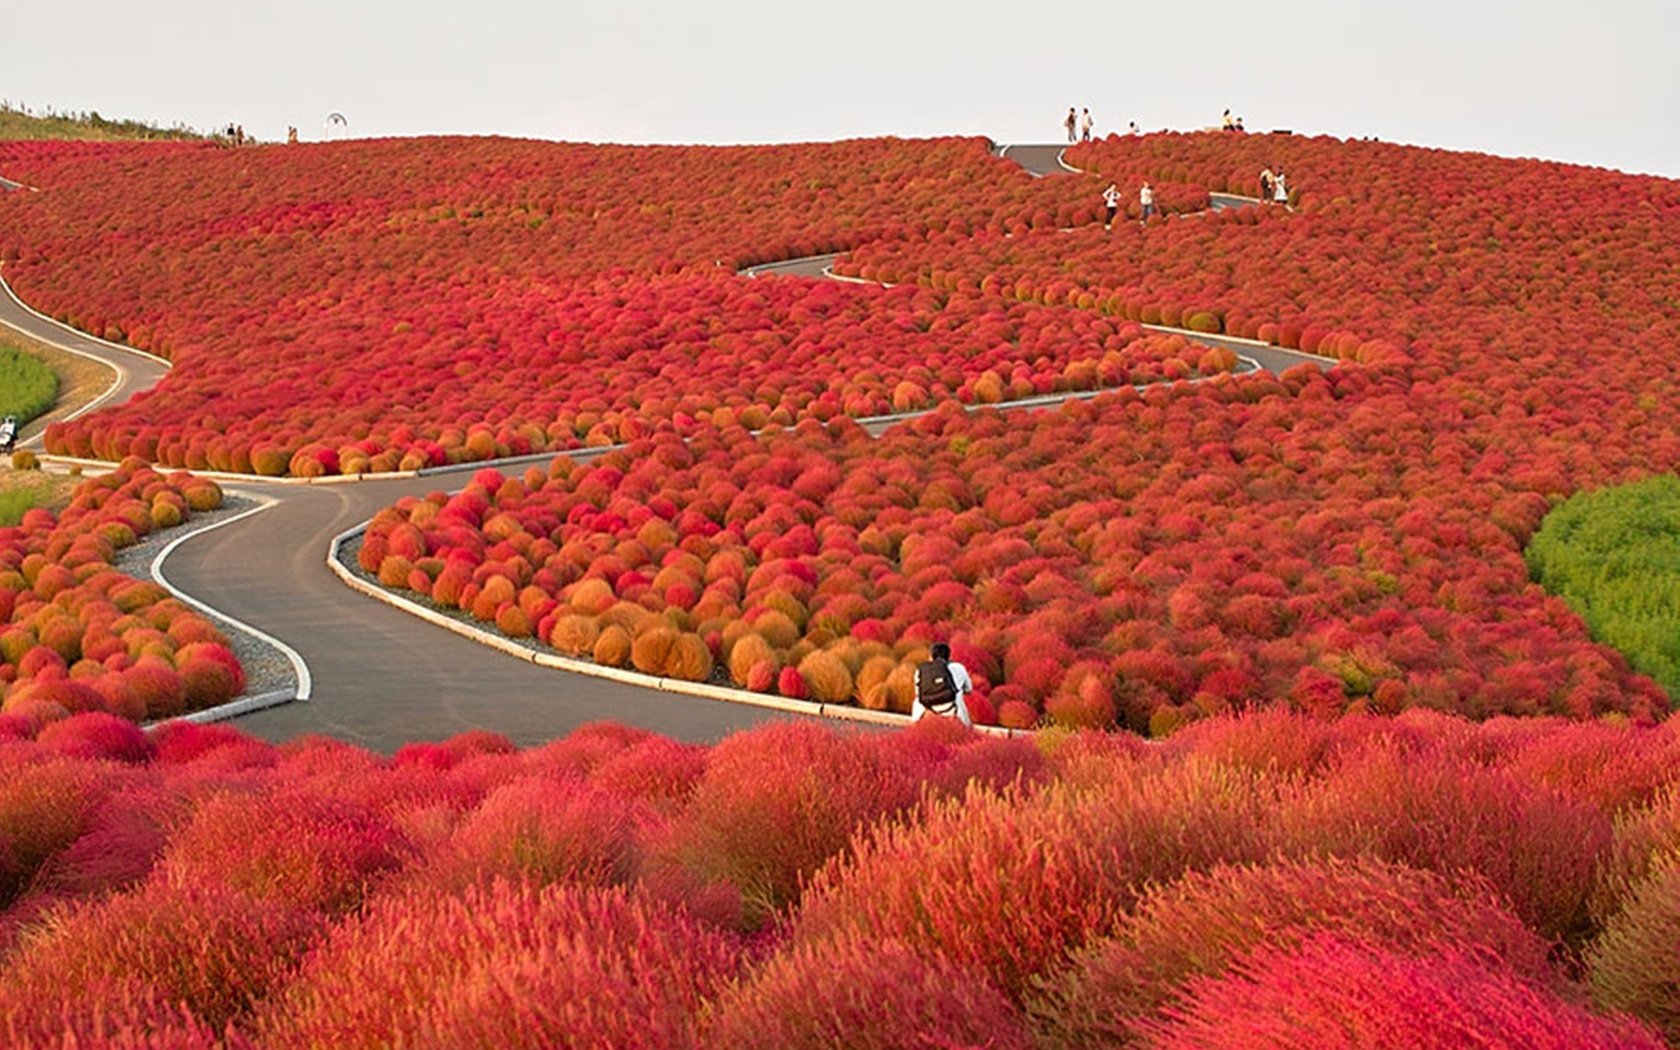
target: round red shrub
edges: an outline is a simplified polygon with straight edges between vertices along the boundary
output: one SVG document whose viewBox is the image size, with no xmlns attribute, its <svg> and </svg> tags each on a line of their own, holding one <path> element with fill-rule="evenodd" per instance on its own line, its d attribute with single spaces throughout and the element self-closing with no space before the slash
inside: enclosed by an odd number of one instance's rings
<svg viewBox="0 0 1680 1050">
<path fill-rule="evenodd" d="M 284 991 L 266 1005 L 257 1023 L 264 1045 L 277 1048 L 360 1047 L 431 1044 L 454 1046 L 539 1046 L 543 1045 L 695 1047 L 695 1017 L 703 1001 L 717 992 L 736 966 L 739 948 L 721 933 L 625 892 L 498 882 L 447 896 L 425 888 L 376 900 L 364 915 L 335 928 Z"/>
<path fill-rule="evenodd" d="M 1499 1050 L 1656 1050 L 1665 1044 L 1656 1034 L 1630 1020 L 1602 1018 L 1534 986 L 1474 949 L 1447 947 L 1420 959 L 1354 940 L 1324 934 L 1292 949 L 1256 951 L 1224 977 L 1192 981 L 1184 1004 L 1169 1008 L 1164 1022 L 1151 1028 L 1147 1045 L 1168 1050 L 1221 1050 L 1262 1046 L 1294 1046 L 1340 1050 L 1454 1050 L 1471 1045 Z"/>
<path fill-rule="evenodd" d="M 911 1045 L 1028 1050 L 1032 1046 L 1015 1008 L 1002 995 L 944 959 L 921 956 L 893 941 L 844 941 L 807 948 L 793 948 L 774 957 L 716 1003 L 702 1038 L 706 1045 L 726 1050 L 795 1050 L 843 1046 L 857 1050 L 893 1050 Z"/>
</svg>

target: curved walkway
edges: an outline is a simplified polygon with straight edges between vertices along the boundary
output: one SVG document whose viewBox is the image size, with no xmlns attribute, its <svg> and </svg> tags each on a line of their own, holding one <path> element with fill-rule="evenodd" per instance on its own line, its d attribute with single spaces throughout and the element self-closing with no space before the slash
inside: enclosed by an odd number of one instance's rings
<svg viewBox="0 0 1680 1050">
<path fill-rule="evenodd" d="M 319 732 L 388 752 L 413 739 L 433 739 L 476 727 L 504 733 L 522 745 L 546 741 L 587 722 L 609 719 L 642 725 L 681 739 L 712 740 L 781 714 L 763 708 L 695 700 L 617 681 L 560 672 L 520 660 L 417 620 L 405 612 L 364 598 L 347 588 L 328 567 L 324 556 L 334 538 L 402 497 L 449 490 L 475 470 L 496 464 L 480 462 L 409 477 L 329 485 L 282 485 L 253 478 L 224 483 L 224 487 L 270 503 L 262 512 L 182 539 L 167 562 L 169 583 L 230 618 L 251 625 L 287 643 L 306 662 L 312 684 L 306 700 L 241 716 L 239 728 L 273 740 Z M 103 361 L 118 371 L 118 381 L 98 405 L 119 403 L 157 383 L 169 368 L 162 360 L 67 328 L 22 304 L 8 288 L 0 296 L 0 323 L 60 348 Z M 1227 347 L 1275 372 L 1305 362 L 1328 368 L 1333 362 L 1244 340 L 1184 333 L 1199 342 Z M 998 152 L 1038 175 L 1062 171 L 1059 146 L 1008 146 Z M 753 267 L 747 273 L 823 277 L 835 257 L 827 255 Z M 901 417 L 861 420 L 877 434 Z M 1096 395 L 1094 391 L 1039 399 L 1035 403 Z M 1215 208 L 1251 201 L 1216 197 Z M 521 464 L 548 460 L 552 453 L 519 460 Z"/>
</svg>

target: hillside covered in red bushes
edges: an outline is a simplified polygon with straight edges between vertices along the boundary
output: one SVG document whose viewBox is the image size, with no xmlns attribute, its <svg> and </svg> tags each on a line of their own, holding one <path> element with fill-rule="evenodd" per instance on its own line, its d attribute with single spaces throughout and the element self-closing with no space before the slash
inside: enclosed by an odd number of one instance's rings
<svg viewBox="0 0 1680 1050">
<path fill-rule="evenodd" d="M 24 299 L 76 327 L 171 358 L 176 370 L 154 394 L 51 430 L 49 451 L 106 458 L 135 454 L 170 466 L 268 475 L 377 472 L 632 438 L 654 426 L 879 415 L 954 397 L 972 401 L 1095 385 L 1099 363 L 1124 349 L 1110 327 L 1077 310 L 1029 311 L 993 298 L 738 279 L 737 267 L 941 229 L 1027 229 L 1094 220 L 1068 184 L 1031 180 L 979 140 L 877 140 L 794 147 L 702 148 L 591 147 L 489 139 L 391 141 L 243 151 L 126 148 L 19 151 L 21 164 L 43 191 L 0 200 L 0 261 Z M 1206 206 L 1203 191 L 1163 186 L 1164 205 L 1185 210 Z M 1132 368 L 1108 365 L 1105 382 L 1127 382 Z"/>
</svg>

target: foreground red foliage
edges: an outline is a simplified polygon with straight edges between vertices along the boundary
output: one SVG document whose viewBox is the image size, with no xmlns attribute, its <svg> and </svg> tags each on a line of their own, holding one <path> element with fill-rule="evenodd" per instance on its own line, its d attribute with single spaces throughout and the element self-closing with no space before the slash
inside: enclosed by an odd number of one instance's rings
<svg viewBox="0 0 1680 1050">
<path fill-rule="evenodd" d="M 192 513 L 220 507 L 223 495 L 213 482 L 181 474 L 164 476 L 135 459 L 109 474 L 83 482 L 62 514 L 36 509 L 26 512 L 19 526 L 0 530 L 0 738 L 31 734 L 66 715 L 95 710 L 137 722 L 160 719 L 220 703 L 244 691 L 244 673 L 221 631 L 155 583 L 136 579 L 111 567 L 117 552 L 154 530 L 182 524 Z M 100 725 L 50 730 L 43 738 L 66 752 L 115 757 L 133 744 L 121 729 Z"/>
<path fill-rule="evenodd" d="M 593 726 L 531 751 L 482 732 L 384 757 L 316 738 L 275 747 L 226 729 L 177 724 L 156 732 L 138 761 L 61 753 L 49 739 L 0 744 L 0 966 L 0 1036 L 8 1046 L 130 1045 L 191 1046 L 591 1045 L 652 1047 L 1322 1045 L 1336 1032 L 1362 1046 L 1663 1046 L 1640 1020 L 1595 1012 L 1594 999 L 1667 1027 L 1680 1005 L 1661 977 L 1674 882 L 1652 828 L 1673 829 L 1680 743 L 1672 729 L 1545 721 L 1472 723 L 1424 713 L 1326 723 L 1277 713 L 1209 721 L 1159 747 L 1100 734 L 1044 734 L 1033 742 L 976 737 L 941 721 L 896 734 L 845 735 L 812 723 L 773 724 L 700 749 L 617 726 Z M 1615 819 L 1591 787 L 1552 786 L 1524 757 L 1532 730 L 1579 751 L 1660 753 L 1668 760 Z M 1258 769 L 1248 758 L 1282 735 L 1300 740 L 1304 760 Z M 1402 757 L 1415 782 L 1392 806 L 1371 803 L 1395 787 L 1382 771 Z M 1629 887 L 1595 916 L 1585 903 L 1606 879 Z M 1512 801 L 1501 810 L 1465 783 L 1491 784 Z M 1626 875 L 1639 853 L 1652 874 Z M 1360 809 L 1357 825 L 1324 817 Z"/>
</svg>

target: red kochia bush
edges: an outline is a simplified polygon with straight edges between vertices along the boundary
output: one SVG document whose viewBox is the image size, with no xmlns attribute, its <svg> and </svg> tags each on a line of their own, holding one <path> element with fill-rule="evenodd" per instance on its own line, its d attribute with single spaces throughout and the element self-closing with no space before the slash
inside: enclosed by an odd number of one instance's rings
<svg viewBox="0 0 1680 1050">
<path fill-rule="evenodd" d="M 7 979 L 0 991 L 0 1017 L 12 1022 L 71 1011 L 83 1017 L 99 1017 L 108 1008 L 89 990 L 136 980 L 163 1002 L 181 1004 L 208 1023 L 219 1025 L 247 1011 L 300 954 L 318 926 L 303 913 L 208 884 L 172 885 L 159 881 L 107 898 L 65 908 L 39 927 L 8 959 Z"/>
<path fill-rule="evenodd" d="M 49 857 L 74 842 L 100 804 L 118 782 L 96 764 L 68 758 L 51 761 L 0 761 L 0 852 L 0 905 L 8 901 Z"/>
<path fill-rule="evenodd" d="M 1628 1019 L 1601 1018 L 1532 985 L 1473 948 L 1447 946 L 1419 959 L 1358 941 L 1325 935 L 1292 950 L 1263 949 L 1246 959 L 1228 976 L 1192 982 L 1184 1005 L 1169 1008 L 1166 1022 L 1153 1027 L 1144 1045 L 1161 1050 L 1246 1050 L 1264 1047 L 1312 1047 L 1318 1050 L 1455 1050 L 1470 1046 L 1503 1050 L 1658 1050 L 1665 1045 L 1655 1033 Z"/>
<path fill-rule="evenodd" d="M 101 713 L 84 713 L 56 722 L 44 728 L 36 739 L 66 755 L 86 759 L 103 759 L 131 763 L 142 763 L 150 760 L 156 751 L 148 737 L 130 721 Z"/>
<path fill-rule="evenodd" d="M 1143 775 L 1127 764 L 1109 763 L 1110 783 L 1088 791 L 1056 785 L 1030 797 L 971 790 L 964 798 L 931 805 L 916 823 L 894 821 L 878 826 L 856 847 L 854 856 L 823 869 L 811 883 L 792 928 L 796 943 L 809 944 L 853 936 L 899 940 L 920 953 L 941 953 L 1019 1000 L 1032 977 L 1055 965 L 1089 939 L 1112 932 L 1143 886 L 1224 860 L 1257 859 L 1267 851 L 1265 824 L 1268 802 L 1254 784 L 1209 767 L 1189 767 Z"/>
<path fill-rule="evenodd" d="M 174 886 L 206 883 L 227 886 L 277 906 L 338 912 L 354 909 L 374 882 L 400 865 L 407 845 L 388 819 L 366 807 L 347 801 L 318 799 L 301 793 L 283 791 L 256 795 L 224 795 L 205 798 L 172 836 L 158 867 L 158 876 Z"/>
<path fill-rule="evenodd" d="M 695 1016 L 702 1000 L 715 992 L 737 964 L 737 947 L 725 936 L 622 890 L 604 891 L 498 882 L 448 897 L 425 889 L 379 899 L 364 915 L 334 930 L 285 991 L 268 1002 L 258 1023 L 265 1045 L 277 1048 L 371 1048 L 399 1045 L 476 1046 L 578 1046 L 676 1048 L 695 1046 Z"/>
<path fill-rule="evenodd" d="M 1485 881 L 1473 876 L 1444 876 L 1370 860 L 1282 861 L 1250 868 L 1219 867 L 1149 891 L 1112 938 L 1098 941 L 1080 953 L 1066 969 L 1044 976 L 1030 1006 L 1043 1046 L 1069 1048 L 1126 1045 L 1139 1039 L 1139 1030 L 1190 978 L 1217 975 L 1244 953 L 1261 946 L 1282 949 L 1327 931 L 1402 955 L 1429 954 L 1443 944 L 1476 947 L 1501 960 L 1514 975 L 1542 987 L 1553 981 L 1546 944 L 1503 907 Z"/>
<path fill-rule="evenodd" d="M 573 780 L 557 780 L 538 776 L 512 781 L 494 790 L 464 821 L 450 842 L 440 851 L 425 878 L 447 889 L 497 877 L 539 883 L 560 882 L 583 886 L 610 886 L 627 880 L 635 857 L 633 812 L 624 799 Z"/>
<path fill-rule="evenodd" d="M 702 1038 L 705 1045 L 723 1050 L 815 1050 L 842 1046 L 852 1050 L 894 1050 L 910 1045 L 933 1047 L 987 1047 L 996 1050 L 1027 1050 L 1031 1045 L 1015 1008 L 1004 997 L 968 972 L 936 956 L 921 956 L 896 941 L 842 941 L 810 948 L 794 948 L 774 957 L 716 1004 Z"/>
<path fill-rule="evenodd" d="M 1284 805 L 1278 814 L 1290 848 L 1345 855 L 1361 854 L 1447 874 L 1464 869 L 1484 875 L 1531 927 L 1548 937 L 1580 937 L 1588 925 L 1587 905 L 1597 866 L 1608 853 L 1612 834 L 1608 817 L 1592 806 L 1515 779 L 1510 773 L 1433 749 L 1411 754 L 1374 735 L 1362 752 L 1351 753 L 1299 796 Z M 1569 850 L 1557 849 L 1558 842 L 1570 842 Z"/>
<path fill-rule="evenodd" d="M 845 850 L 857 832 L 873 820 L 901 809 L 915 799 L 917 785 L 858 737 L 808 722 L 777 722 L 737 734 L 714 747 L 687 809 L 672 827 L 667 858 L 703 879 L 729 882 L 741 891 L 749 922 L 763 922 L 797 898 L 803 881 L 831 858 Z"/>
</svg>

